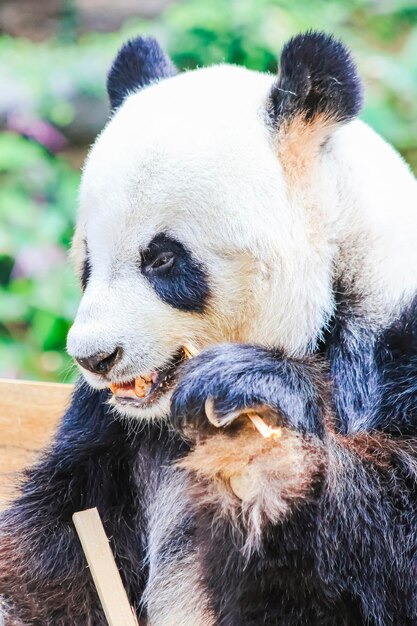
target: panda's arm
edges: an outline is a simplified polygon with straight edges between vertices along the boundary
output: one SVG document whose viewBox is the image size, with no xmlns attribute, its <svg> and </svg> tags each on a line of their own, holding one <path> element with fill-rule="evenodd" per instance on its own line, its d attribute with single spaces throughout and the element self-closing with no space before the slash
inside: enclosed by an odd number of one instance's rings
<svg viewBox="0 0 417 626">
<path fill-rule="evenodd" d="M 289 359 L 254 346 L 229 345 L 211 349 L 189 364 L 173 398 L 173 422 L 191 438 L 198 431 L 195 448 L 181 463 L 196 479 L 196 507 L 203 519 L 211 509 L 211 519 L 221 507 L 226 526 L 238 526 L 237 531 L 217 530 L 220 537 L 241 537 L 242 544 L 226 569 L 221 559 L 217 569 L 215 554 L 208 552 L 207 561 L 212 569 L 207 575 L 215 581 L 220 610 L 223 588 L 235 588 L 231 577 L 236 576 L 236 607 L 252 594 L 254 576 L 260 577 L 263 565 L 252 571 L 247 559 L 248 555 L 256 562 L 255 555 L 266 540 L 269 553 L 279 555 L 277 570 L 265 571 L 265 589 L 271 576 L 289 599 L 294 592 L 293 606 L 300 602 L 300 590 L 305 586 L 306 605 L 313 616 L 316 603 L 318 616 L 322 610 L 332 615 L 343 606 L 351 617 L 359 610 L 362 621 L 352 623 L 402 624 L 413 623 L 417 608 L 416 557 L 417 549 L 417 443 L 413 438 L 396 437 L 384 432 L 342 434 L 336 431 L 329 386 L 314 362 Z M 207 397 L 213 399 L 219 423 L 235 410 L 254 406 L 261 410 L 265 401 L 282 427 L 282 436 L 274 441 L 266 441 L 247 422 L 223 423 L 225 428 L 214 428 L 203 415 Z M 318 607 L 319 597 L 327 598 L 324 606 Z"/>
<path fill-rule="evenodd" d="M 195 444 L 191 453 L 184 458 L 180 465 L 195 474 L 205 487 L 203 491 L 211 493 L 210 483 L 225 485 L 224 495 L 233 491 L 239 499 L 252 533 L 258 536 L 261 528 L 260 518 L 276 522 L 282 520 L 294 504 L 304 499 L 322 483 L 326 452 L 325 440 L 330 415 L 328 398 L 329 388 L 321 367 L 314 359 L 298 360 L 286 357 L 279 352 L 247 344 L 226 344 L 213 347 L 192 358 L 184 367 L 182 376 L 172 397 L 171 410 L 171 424 Z M 245 412 L 251 410 L 263 414 L 265 419 L 281 428 L 281 437 L 277 440 L 264 439 L 245 416 Z M 228 504 L 221 495 L 222 508 L 234 510 L 233 499 Z M 214 500 L 219 495 L 216 486 Z M 207 400 L 210 408 L 208 420 Z"/>
<path fill-rule="evenodd" d="M 106 623 L 98 602 L 71 518 L 75 511 L 97 506 L 102 516 L 106 531 L 112 542 L 114 551 L 132 603 L 138 608 L 140 595 L 144 585 L 143 547 L 141 543 L 141 533 L 133 530 L 141 526 L 141 508 L 140 497 L 133 483 L 132 468 L 141 441 L 133 435 L 129 436 L 121 424 L 113 419 L 105 403 L 107 392 L 93 392 L 80 385 L 77 389 L 51 449 L 35 467 L 29 470 L 20 497 L 0 517 L 0 596 L 4 612 L 8 606 L 14 619 L 20 618 L 24 624 L 90 624 L 96 626 Z"/>
<path fill-rule="evenodd" d="M 417 298 L 384 328 L 375 329 L 365 315 L 356 313 L 354 307 L 345 296 L 344 300 L 340 303 L 333 323 L 323 344 L 323 356 L 329 362 L 333 401 L 336 417 L 336 426 L 340 433 L 349 434 L 362 431 L 383 431 L 395 435 L 417 436 Z"/>
<path fill-rule="evenodd" d="M 231 419 L 247 408 L 266 407 L 289 422 L 293 427 L 301 432 L 322 437 L 324 427 L 323 418 L 326 387 L 319 363 L 312 359 L 297 360 L 285 357 L 280 351 L 272 351 L 258 346 L 246 344 L 229 343 L 210 348 L 190 360 L 183 368 L 183 375 L 173 395 L 171 409 L 171 420 L 174 426 L 186 434 L 207 429 L 211 432 L 217 430 L 207 421 L 206 402 L 209 398 L 219 426 L 227 426 Z"/>
</svg>

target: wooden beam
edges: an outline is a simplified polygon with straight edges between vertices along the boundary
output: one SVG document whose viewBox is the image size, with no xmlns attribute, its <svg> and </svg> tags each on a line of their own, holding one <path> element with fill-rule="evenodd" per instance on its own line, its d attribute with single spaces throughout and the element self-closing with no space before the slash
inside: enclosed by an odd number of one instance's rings
<svg viewBox="0 0 417 626">
<path fill-rule="evenodd" d="M 73 515 L 73 520 L 103 608 L 109 626 L 139 626 L 130 604 L 125 590 L 112 552 L 99 515 L 97 508 L 93 508 L 78 512 Z"/>
<path fill-rule="evenodd" d="M 50 441 L 56 429 L 59 420 L 69 403 L 73 385 L 0 379 L 0 509 L 13 494 L 13 485 L 16 481 L 16 475 L 25 467 L 33 463 L 39 453 Z"/>
</svg>

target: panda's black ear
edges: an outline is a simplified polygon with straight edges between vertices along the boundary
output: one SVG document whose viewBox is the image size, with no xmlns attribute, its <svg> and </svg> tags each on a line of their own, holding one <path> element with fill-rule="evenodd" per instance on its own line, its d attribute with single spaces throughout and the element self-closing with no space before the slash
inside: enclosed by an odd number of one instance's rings
<svg viewBox="0 0 417 626">
<path fill-rule="evenodd" d="M 109 72 L 107 79 L 107 89 L 112 110 L 117 109 L 122 103 L 126 96 L 158 80 L 173 76 L 177 73 L 177 69 L 155 39 L 151 37 L 146 38 L 138 37 L 127 42 L 118 53 Z"/>
<path fill-rule="evenodd" d="M 347 48 L 333 36 L 318 32 L 309 31 L 291 39 L 283 48 L 278 76 L 272 87 L 267 105 L 269 117 L 277 131 L 279 144 L 286 150 L 305 151 L 311 149 L 315 152 L 337 126 L 356 117 L 360 111 L 362 104 L 362 84 L 357 72 L 355 64 Z M 291 145 L 285 146 L 286 140 Z"/>
</svg>

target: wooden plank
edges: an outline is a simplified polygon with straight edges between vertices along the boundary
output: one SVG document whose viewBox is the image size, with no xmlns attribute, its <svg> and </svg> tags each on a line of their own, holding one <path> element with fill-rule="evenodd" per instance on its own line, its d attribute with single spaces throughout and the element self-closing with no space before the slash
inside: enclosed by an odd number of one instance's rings
<svg viewBox="0 0 417 626">
<path fill-rule="evenodd" d="M 73 514 L 73 520 L 95 584 L 109 626 L 139 626 L 130 604 L 125 590 L 97 509 L 93 508 Z"/>
<path fill-rule="evenodd" d="M 39 453 L 47 444 L 55 431 L 59 419 L 63 414 L 69 402 L 73 386 L 63 384 L 10 380 L 0 379 L 0 509 L 12 495 L 16 474 L 35 460 Z"/>
</svg>

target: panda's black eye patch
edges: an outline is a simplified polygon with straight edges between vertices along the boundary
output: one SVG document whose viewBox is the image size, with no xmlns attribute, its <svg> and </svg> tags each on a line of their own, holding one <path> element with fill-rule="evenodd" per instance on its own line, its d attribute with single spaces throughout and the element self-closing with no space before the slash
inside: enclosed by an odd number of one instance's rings
<svg viewBox="0 0 417 626">
<path fill-rule="evenodd" d="M 168 304 L 181 310 L 193 312 L 203 312 L 209 296 L 209 289 L 206 271 L 200 262 L 195 259 L 190 251 L 180 242 L 163 233 L 154 237 L 147 248 L 141 252 L 141 272 L 145 276 L 161 299 Z"/>
</svg>

